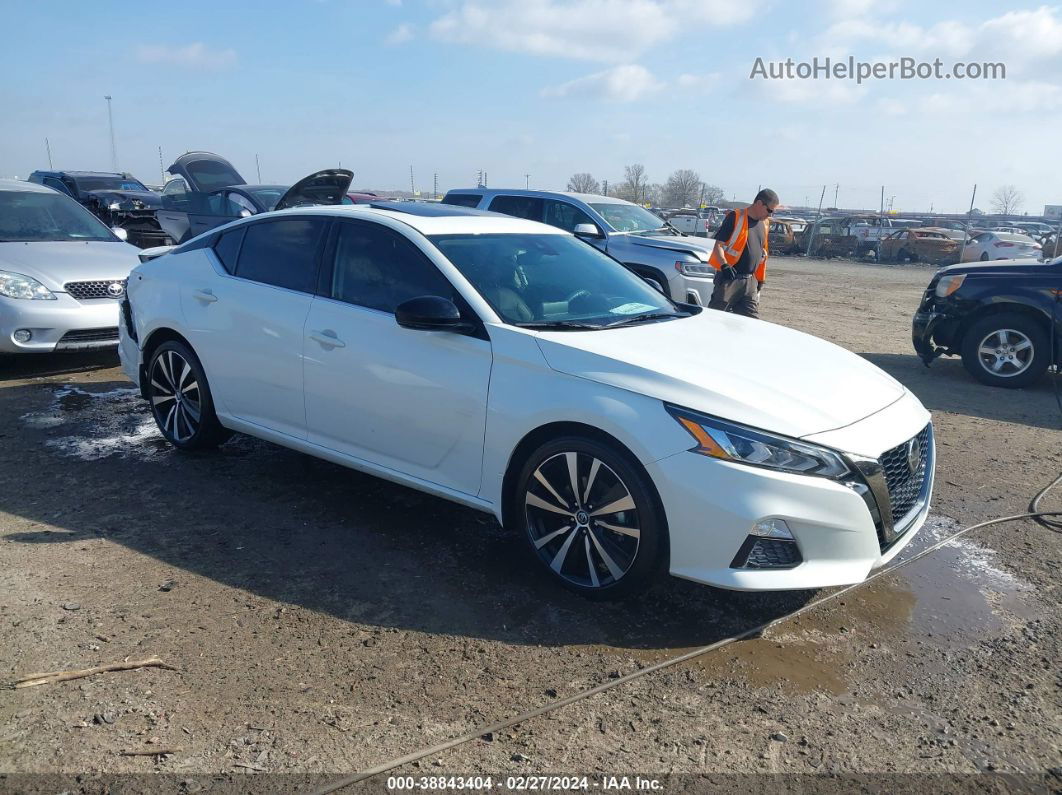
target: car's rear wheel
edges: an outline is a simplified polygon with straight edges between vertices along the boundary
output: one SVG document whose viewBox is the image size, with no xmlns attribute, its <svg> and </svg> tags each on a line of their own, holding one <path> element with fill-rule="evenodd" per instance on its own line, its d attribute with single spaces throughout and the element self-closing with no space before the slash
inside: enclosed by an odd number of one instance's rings
<svg viewBox="0 0 1062 795">
<path fill-rule="evenodd" d="M 216 415 L 206 377 L 198 358 L 185 344 L 177 341 L 163 342 L 153 353 L 147 369 L 148 377 L 147 391 L 153 416 L 163 436 L 174 446 L 183 450 L 213 449 L 229 438 L 231 432 L 220 424 Z"/>
<path fill-rule="evenodd" d="M 512 513 L 514 523 L 518 520 L 533 557 L 551 577 L 569 589 L 592 598 L 613 598 L 628 595 L 644 588 L 659 571 L 666 535 L 666 525 L 655 490 L 643 468 L 624 451 L 605 443 L 582 437 L 566 437 L 544 444 L 528 458 L 519 476 Z"/>
<path fill-rule="evenodd" d="M 963 364 L 974 377 L 989 385 L 1012 388 L 1025 387 L 1039 380 L 1049 366 L 1050 346 L 1046 331 L 1031 318 L 1017 313 L 999 313 L 983 318 L 972 325 L 963 337 L 962 356 Z"/>
<path fill-rule="evenodd" d="M 990 258 L 988 253 L 986 252 L 982 252 L 979 258 L 981 262 L 988 261 L 989 261 Z"/>
</svg>

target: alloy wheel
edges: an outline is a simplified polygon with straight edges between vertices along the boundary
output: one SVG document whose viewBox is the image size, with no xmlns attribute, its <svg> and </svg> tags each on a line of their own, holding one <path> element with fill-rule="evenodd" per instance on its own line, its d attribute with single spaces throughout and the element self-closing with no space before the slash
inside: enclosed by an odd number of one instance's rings
<svg viewBox="0 0 1062 795">
<path fill-rule="evenodd" d="M 983 368 L 995 376 L 1007 378 L 1019 375 L 1028 369 L 1034 359 L 1034 347 L 1032 341 L 1022 332 L 1012 329 L 1000 329 L 987 334 L 978 345 L 978 356 Z"/>
<path fill-rule="evenodd" d="M 628 573 L 637 558 L 641 535 L 637 506 L 630 490 L 617 473 L 602 460 L 586 453 L 567 451 L 550 456 L 537 467 L 528 482 L 524 497 L 527 533 L 540 559 L 561 578 L 582 588 L 597 589 L 614 585 Z"/>
<path fill-rule="evenodd" d="M 192 438 L 200 428 L 202 411 L 200 387 L 190 364 L 181 354 L 173 350 L 164 350 L 154 360 L 150 377 L 152 408 L 159 426 L 166 435 L 179 442 L 184 442 Z"/>
</svg>

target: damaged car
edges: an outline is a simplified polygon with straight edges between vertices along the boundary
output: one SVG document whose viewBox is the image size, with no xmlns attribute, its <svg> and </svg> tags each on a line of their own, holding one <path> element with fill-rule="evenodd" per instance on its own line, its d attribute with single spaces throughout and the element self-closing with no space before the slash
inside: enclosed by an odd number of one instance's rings
<svg viewBox="0 0 1062 795">
<path fill-rule="evenodd" d="M 292 186 L 248 184 L 227 159 L 208 152 L 189 152 L 178 158 L 167 170 L 173 177 L 164 186 L 161 196 L 161 207 L 157 213 L 158 223 L 174 243 L 182 243 L 202 233 L 242 217 L 247 217 L 269 211 L 309 205 L 331 205 L 344 203 L 354 173 L 345 169 L 327 169 L 310 174 Z"/>
<path fill-rule="evenodd" d="M 980 382 L 993 386 L 1016 388 L 1030 386 L 1042 378 L 1050 365 L 1062 363 L 1062 355 L 1052 355 L 1053 340 L 1062 339 L 1062 316 L 1057 307 L 1062 291 L 1062 257 L 1046 263 L 1033 259 L 957 264 L 940 270 L 931 279 L 912 321 L 912 339 L 915 350 L 927 367 L 940 355 L 959 355 L 967 371 Z"/>
<path fill-rule="evenodd" d="M 879 245 L 878 257 L 880 262 L 922 262 L 940 264 L 957 262 L 961 245 L 961 231 L 959 242 L 949 234 L 951 230 L 940 228 L 913 228 L 894 232 L 882 240 Z"/>
<path fill-rule="evenodd" d="M 127 241 L 141 248 L 163 245 L 171 242 L 159 225 L 156 214 L 161 205 L 160 196 L 130 174 L 114 172 L 68 171 L 46 171 L 38 170 L 30 174 L 27 181 L 49 187 L 76 200 L 111 228 L 125 230 Z"/>
</svg>

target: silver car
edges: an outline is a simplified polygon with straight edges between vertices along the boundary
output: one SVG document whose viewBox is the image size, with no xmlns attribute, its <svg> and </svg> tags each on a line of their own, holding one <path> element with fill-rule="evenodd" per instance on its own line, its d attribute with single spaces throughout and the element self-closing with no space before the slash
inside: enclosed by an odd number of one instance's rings
<svg viewBox="0 0 1062 795">
<path fill-rule="evenodd" d="M 84 350 L 117 346 L 118 337 L 119 305 L 130 270 L 139 263 L 138 249 L 126 243 L 78 202 L 48 187 L 15 180 L 0 180 L 0 354 Z"/>
<path fill-rule="evenodd" d="M 707 306 L 712 292 L 715 272 L 708 260 L 715 243 L 713 239 L 683 235 L 657 216 L 640 206 L 617 198 L 598 195 L 548 191 L 475 188 L 448 191 L 442 203 L 477 208 L 546 223 L 569 231 L 600 248 L 675 301 Z"/>
</svg>

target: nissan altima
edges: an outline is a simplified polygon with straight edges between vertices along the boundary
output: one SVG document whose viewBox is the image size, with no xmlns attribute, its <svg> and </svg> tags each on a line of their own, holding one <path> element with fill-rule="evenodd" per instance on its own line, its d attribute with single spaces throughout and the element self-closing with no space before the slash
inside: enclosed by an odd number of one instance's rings
<svg viewBox="0 0 1062 795">
<path fill-rule="evenodd" d="M 139 386 L 165 439 L 182 451 L 215 447 L 233 432 L 245 433 L 491 513 L 526 546 L 529 561 L 569 589 L 601 598 L 634 592 L 662 572 L 716 586 L 745 590 L 805 589 L 859 582 L 906 546 L 928 514 L 934 469 L 934 439 L 929 414 L 911 392 L 865 360 L 823 340 L 771 323 L 672 302 L 606 254 L 556 227 L 454 206 L 379 203 L 361 206 L 294 209 L 255 216 L 209 232 L 138 266 L 131 275 L 120 334 L 123 369 Z"/>
<path fill-rule="evenodd" d="M 107 226 L 75 200 L 48 187 L 14 180 L 0 180 L 0 354 L 68 351 L 115 347 L 118 339 L 118 300 L 123 296 L 128 273 L 138 262 L 138 250 L 117 237 Z"/>
</svg>

